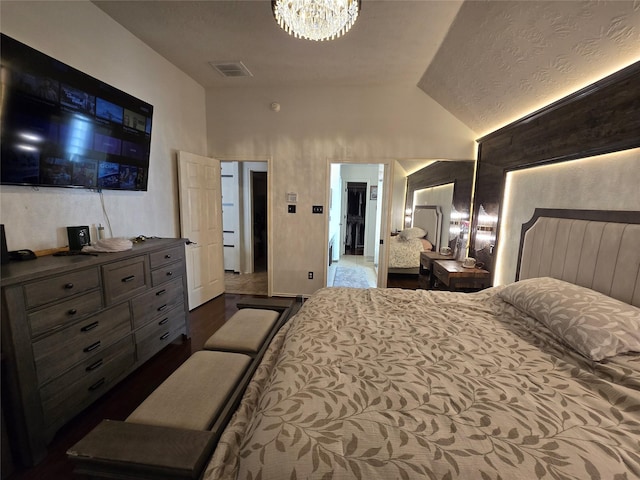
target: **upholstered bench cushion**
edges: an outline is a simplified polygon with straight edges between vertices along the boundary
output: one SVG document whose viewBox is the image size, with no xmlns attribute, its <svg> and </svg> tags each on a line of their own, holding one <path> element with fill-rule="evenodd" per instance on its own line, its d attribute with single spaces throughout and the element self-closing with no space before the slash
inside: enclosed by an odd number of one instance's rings
<svg viewBox="0 0 640 480">
<path fill-rule="evenodd" d="M 251 357 L 243 354 L 211 351 L 199 351 L 194 354 L 166 379 L 125 421 L 129 422 L 197 430 L 208 430 L 224 406 L 227 399 L 232 393 L 251 361 Z"/>
<path fill-rule="evenodd" d="M 267 336 L 275 324 L 279 316 L 279 312 L 272 310 L 249 308 L 245 308 L 238 311 L 205 342 L 204 350 L 218 350 L 254 354 L 259 351 Z"/>
<path fill-rule="evenodd" d="M 96 428 L 67 451 L 67 455 L 77 465 L 73 472 L 94 479 L 104 478 L 113 479 L 138 479 L 191 480 L 200 478 L 200 473 L 208 461 L 214 448 L 217 436 L 215 432 L 172 428 L 108 420 L 103 420 Z"/>
</svg>

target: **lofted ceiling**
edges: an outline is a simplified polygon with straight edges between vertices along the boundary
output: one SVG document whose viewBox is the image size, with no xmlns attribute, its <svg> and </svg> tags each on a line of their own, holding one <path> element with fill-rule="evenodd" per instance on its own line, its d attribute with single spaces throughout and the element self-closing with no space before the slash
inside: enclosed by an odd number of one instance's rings
<svg viewBox="0 0 640 480">
<path fill-rule="evenodd" d="M 640 59 L 640 1 L 571 1 L 466 1 L 460 9 L 441 47 L 418 83 L 419 87 L 474 131 L 480 134 L 488 133 L 602 78 Z"/>
<path fill-rule="evenodd" d="M 640 0 L 561 1 L 521 0 L 443 0 L 362 0 L 361 15 L 347 36 L 328 42 L 312 42 L 291 37 L 277 26 L 272 15 L 269 0 L 202 1 L 128 0 L 92 0 L 96 5 L 153 49 L 206 88 L 227 88 L 328 85 L 351 86 L 386 84 L 417 86 L 480 136 L 640 59 Z M 209 62 L 242 62 L 251 73 L 250 77 L 226 78 L 211 67 Z"/>
</svg>

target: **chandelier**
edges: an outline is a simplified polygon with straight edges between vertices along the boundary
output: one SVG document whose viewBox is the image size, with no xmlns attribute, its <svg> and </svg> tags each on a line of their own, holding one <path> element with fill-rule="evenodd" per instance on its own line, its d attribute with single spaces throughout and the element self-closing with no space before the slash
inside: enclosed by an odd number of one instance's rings
<svg viewBox="0 0 640 480">
<path fill-rule="evenodd" d="M 361 1 L 357 0 L 272 0 L 272 11 L 277 22 L 286 32 L 295 37 L 318 41 L 331 40 L 339 37 L 348 32 L 355 22 L 359 14 Z"/>
</svg>

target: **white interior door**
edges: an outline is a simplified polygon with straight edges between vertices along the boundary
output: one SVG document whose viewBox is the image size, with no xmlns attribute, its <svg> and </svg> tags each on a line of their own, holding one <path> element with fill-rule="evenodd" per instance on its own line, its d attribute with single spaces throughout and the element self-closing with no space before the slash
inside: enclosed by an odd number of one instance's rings
<svg viewBox="0 0 640 480">
<path fill-rule="evenodd" d="M 191 310 L 224 292 L 224 272 L 222 230 L 222 210 L 220 162 L 214 159 L 184 152 L 178 152 L 179 191 L 181 230 L 181 236 L 194 242 L 186 246 L 186 257 L 189 309 Z"/>
</svg>

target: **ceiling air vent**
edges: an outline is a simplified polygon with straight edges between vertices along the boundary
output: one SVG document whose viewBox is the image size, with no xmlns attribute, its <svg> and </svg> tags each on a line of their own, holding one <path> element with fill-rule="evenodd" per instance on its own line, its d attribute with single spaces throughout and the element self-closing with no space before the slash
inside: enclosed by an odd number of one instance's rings
<svg viewBox="0 0 640 480">
<path fill-rule="evenodd" d="M 210 62 L 210 65 L 224 77 L 251 77 L 253 76 L 246 66 L 241 62 Z"/>
</svg>

